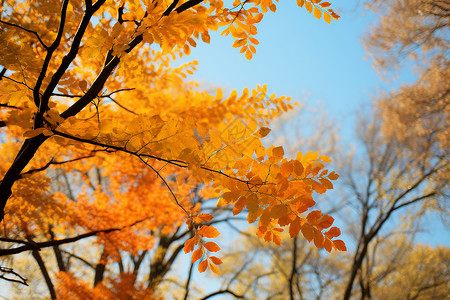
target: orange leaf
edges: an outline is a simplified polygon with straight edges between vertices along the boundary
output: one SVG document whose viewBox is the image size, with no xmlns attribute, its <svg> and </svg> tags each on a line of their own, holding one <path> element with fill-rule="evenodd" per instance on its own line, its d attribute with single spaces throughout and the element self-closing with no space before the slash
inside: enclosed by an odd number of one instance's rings
<svg viewBox="0 0 450 300">
<path fill-rule="evenodd" d="M 281 175 L 284 177 L 288 178 L 291 174 L 293 170 L 293 166 L 292 162 L 286 162 L 282 163 L 280 170 Z"/>
<path fill-rule="evenodd" d="M 241 39 L 239 39 L 235 40 L 232 46 L 233 47 L 238 48 L 246 44 L 247 44 L 247 39 L 243 38 Z"/>
<path fill-rule="evenodd" d="M 320 2 L 320 6 L 323 8 L 328 7 L 332 4 L 328 2 L 323 2 L 321 4 Z"/>
<path fill-rule="evenodd" d="M 303 235 L 308 241 L 309 242 L 311 242 L 314 236 L 314 231 L 313 227 L 309 224 L 306 223 L 302 226 L 301 231 Z"/>
<path fill-rule="evenodd" d="M 312 180 L 310 182 L 312 186 L 313 190 L 320 194 L 322 194 L 326 192 L 327 190 L 327 188 L 320 183 L 316 181 Z"/>
<path fill-rule="evenodd" d="M 279 218 L 280 217 L 286 213 L 287 209 L 285 205 L 283 204 L 279 204 L 272 207 L 272 208 L 270 212 L 270 216 L 275 219 Z"/>
<path fill-rule="evenodd" d="M 251 60 L 253 55 L 251 51 L 249 50 L 248 49 L 245 53 L 245 57 L 249 60 Z"/>
<path fill-rule="evenodd" d="M 273 233 L 269 231 L 267 231 L 264 237 L 264 239 L 267 243 L 268 242 L 272 240 Z"/>
<path fill-rule="evenodd" d="M 239 198 L 239 199 L 235 204 L 232 211 L 233 215 L 236 215 L 240 213 L 244 208 L 247 203 L 247 198 L 244 196 L 243 196 Z"/>
<path fill-rule="evenodd" d="M 324 178 L 318 178 L 318 179 L 321 183 L 322 185 L 328 189 L 333 189 L 333 184 L 328 179 Z"/>
<path fill-rule="evenodd" d="M 271 129 L 270 129 L 266 127 L 262 127 L 258 130 L 257 135 L 261 138 L 262 138 L 266 136 L 270 133 Z"/>
<path fill-rule="evenodd" d="M 347 251 L 347 249 L 344 242 L 341 240 L 334 240 L 333 242 L 337 249 L 341 251 Z"/>
<path fill-rule="evenodd" d="M 321 232 L 317 230 L 315 230 L 314 233 L 314 243 L 317 248 L 322 248 L 324 245 L 324 238 Z"/>
<path fill-rule="evenodd" d="M 338 173 L 337 175 L 334 171 L 330 173 L 327 177 L 331 180 L 337 180 L 339 177 Z"/>
<path fill-rule="evenodd" d="M 272 154 L 275 161 L 277 162 L 283 158 L 284 154 L 284 150 L 282 146 L 278 146 L 280 147 L 276 147 L 272 149 Z"/>
<path fill-rule="evenodd" d="M 221 234 L 217 231 L 217 229 L 211 226 L 209 226 L 203 225 L 198 231 L 199 235 L 203 237 L 210 238 L 215 238 Z"/>
<path fill-rule="evenodd" d="M 300 161 L 296 160 L 294 161 L 293 162 L 293 169 L 295 173 L 297 176 L 301 176 L 302 175 L 304 171 L 304 167 L 302 163 Z"/>
<path fill-rule="evenodd" d="M 202 245 L 208 250 L 212 252 L 216 252 L 222 249 L 215 243 L 213 242 L 207 242 Z"/>
<path fill-rule="evenodd" d="M 282 242 L 280 236 L 274 234 L 273 237 L 273 242 L 279 246 L 283 245 L 282 244 Z"/>
<path fill-rule="evenodd" d="M 206 258 L 204 261 L 200 262 L 199 267 L 198 265 L 198 270 L 201 274 L 202 273 L 207 269 L 208 265 L 208 261 Z"/>
<path fill-rule="evenodd" d="M 195 251 L 194 252 L 191 258 L 192 263 L 194 263 L 198 260 L 203 256 L 203 250 L 204 249 L 200 248 Z"/>
<path fill-rule="evenodd" d="M 201 33 L 201 37 L 203 41 L 203 42 L 208 43 L 210 43 L 210 36 L 208 32 L 209 31 L 205 31 Z"/>
<path fill-rule="evenodd" d="M 219 265 L 223 263 L 221 259 L 215 256 L 210 256 L 209 258 L 211 262 L 215 264 L 215 265 Z"/>
<path fill-rule="evenodd" d="M 297 4 L 299 7 L 303 7 L 303 6 L 305 2 L 304 0 L 297 0 Z"/>
<path fill-rule="evenodd" d="M 331 239 L 331 238 L 339 236 L 341 233 L 340 229 L 337 227 L 331 227 L 333 228 L 329 228 L 331 229 L 325 233 L 326 236 Z"/>
<path fill-rule="evenodd" d="M 204 222 L 208 222 L 212 220 L 213 218 L 214 217 L 210 214 L 204 213 L 203 214 L 199 214 L 196 218 L 199 220 L 203 221 Z"/>
<path fill-rule="evenodd" d="M 248 37 L 249 41 L 254 44 L 257 45 L 259 44 L 259 41 L 257 39 L 252 37 Z"/>
<path fill-rule="evenodd" d="M 320 230 L 328 228 L 333 224 L 334 220 L 334 218 L 328 215 L 323 215 L 315 226 L 319 227 L 321 228 L 317 228 Z"/>
<path fill-rule="evenodd" d="M 297 204 L 297 209 L 299 213 L 303 213 L 304 212 L 309 208 L 315 205 L 316 203 L 310 195 L 303 195 L 299 197 L 299 200 Z"/>
<path fill-rule="evenodd" d="M 82 91 L 84 91 L 88 88 L 87 87 L 88 84 L 86 80 L 81 80 L 78 84 L 78 85 Z"/>
<path fill-rule="evenodd" d="M 290 224 L 289 233 L 291 237 L 292 238 L 298 235 L 299 232 L 301 228 L 303 223 L 301 219 L 297 217 L 294 221 Z"/>
<path fill-rule="evenodd" d="M 281 226 L 285 226 L 291 223 L 295 218 L 296 217 L 292 214 L 287 214 L 279 218 L 278 223 Z"/>
<path fill-rule="evenodd" d="M 312 211 L 308 214 L 307 219 L 307 221 L 312 224 L 314 224 L 322 215 L 321 211 L 317 210 L 313 211 Z"/>
<path fill-rule="evenodd" d="M 194 237 L 190 239 L 185 242 L 184 247 L 184 252 L 187 253 L 192 252 L 194 249 L 196 243 L 195 242 L 195 237 Z"/>
<path fill-rule="evenodd" d="M 332 248 L 332 242 L 328 239 L 324 239 L 324 247 L 327 252 L 331 252 Z"/>
</svg>

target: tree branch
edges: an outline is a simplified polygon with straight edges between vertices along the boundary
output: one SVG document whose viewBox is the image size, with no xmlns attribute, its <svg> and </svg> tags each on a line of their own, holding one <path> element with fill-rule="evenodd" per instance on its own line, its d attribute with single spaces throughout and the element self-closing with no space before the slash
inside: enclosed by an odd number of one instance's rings
<svg viewBox="0 0 450 300">
<path fill-rule="evenodd" d="M 232 291 L 228 289 L 224 289 L 226 290 L 220 290 L 210 294 L 202 298 L 201 299 L 201 300 L 205 300 L 221 294 L 230 294 L 236 298 L 239 299 L 245 299 L 245 297 L 241 295 L 239 295 Z"/>
<path fill-rule="evenodd" d="M 20 253 L 25 251 L 34 250 L 65 244 L 72 243 L 82 239 L 94 236 L 100 233 L 109 233 L 122 230 L 126 228 L 131 227 L 147 220 L 147 218 L 140 220 L 128 225 L 122 227 L 99 230 L 94 231 L 83 234 L 73 237 L 59 240 L 55 240 L 44 242 L 34 242 L 34 244 L 28 242 L 22 241 L 13 241 L 23 243 L 26 245 L 18 247 L 9 249 L 0 249 L 0 256 L 4 256 L 9 255 Z M 11 239 L 1 238 L 0 237 L 0 241 L 4 241 L 11 242 Z"/>
<path fill-rule="evenodd" d="M 49 47 L 42 41 L 38 33 L 35 31 L 27 29 L 19 25 L 4 21 L 0 20 L 0 23 L 10 26 L 18 28 L 29 33 L 31 33 L 35 35 L 42 46 L 43 46 L 47 51 Z M 0 75 L 0 79 L 1 81 L 1 77 Z"/>
<path fill-rule="evenodd" d="M 0 266 L 0 272 L 4 273 L 2 274 L 0 274 L 0 279 L 1 279 L 12 282 L 24 284 L 24 285 L 28 286 L 27 281 L 27 279 L 23 277 L 19 274 L 15 272 L 12 268 L 8 268 L 6 267 Z M 20 279 L 15 279 L 7 277 L 5 277 L 6 274 L 10 274 L 19 278 Z"/>
</svg>

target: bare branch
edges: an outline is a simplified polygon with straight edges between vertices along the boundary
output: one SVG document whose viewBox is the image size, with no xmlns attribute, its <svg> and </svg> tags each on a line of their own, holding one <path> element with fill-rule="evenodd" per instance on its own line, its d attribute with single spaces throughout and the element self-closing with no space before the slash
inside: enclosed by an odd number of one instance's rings
<svg viewBox="0 0 450 300">
<path fill-rule="evenodd" d="M 228 289 L 224 289 L 226 290 L 220 290 L 206 296 L 202 298 L 201 299 L 201 300 L 205 300 L 213 297 L 218 295 L 225 294 L 230 294 L 236 298 L 239 299 L 245 299 L 245 297 L 241 295 L 239 295 L 232 291 Z"/>
<path fill-rule="evenodd" d="M 19 274 L 15 272 L 12 268 L 8 268 L 6 267 L 0 266 L 0 272 L 4 273 L 2 274 L 0 274 L 0 279 L 6 280 L 7 281 L 19 283 L 28 286 L 27 281 L 27 279 L 26 279 Z M 8 274 L 16 277 L 20 279 L 17 279 L 6 277 Z"/>
</svg>

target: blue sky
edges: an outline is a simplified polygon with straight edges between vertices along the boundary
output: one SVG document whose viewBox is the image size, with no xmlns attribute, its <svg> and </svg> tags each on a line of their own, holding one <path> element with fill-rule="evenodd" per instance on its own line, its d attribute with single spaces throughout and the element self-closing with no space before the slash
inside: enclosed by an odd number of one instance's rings
<svg viewBox="0 0 450 300">
<path fill-rule="evenodd" d="M 297 6 L 295 1 L 282 1 L 277 4 L 277 13 L 267 13 L 258 27 L 257 38 L 260 42 L 255 56 L 250 62 L 232 46 L 232 38 L 212 34 L 210 44 L 198 43 L 197 48 L 193 48 L 189 60 L 197 59 L 199 63 L 198 69 L 193 78 L 207 85 L 240 91 L 245 87 L 252 88 L 259 84 L 267 83 L 269 93 L 290 96 L 295 100 L 302 100 L 309 94 L 308 102 L 313 103 L 322 102 L 333 117 L 344 127 L 353 126 L 353 119 L 348 119 L 361 104 L 367 102 L 382 89 L 386 91 L 404 82 L 411 81 L 416 77 L 410 72 L 400 73 L 397 81 L 386 82 L 381 80 L 373 68 L 361 43 L 361 38 L 367 30 L 369 24 L 375 21 L 374 15 L 364 13 L 364 7 L 357 1 L 332 1 L 332 6 L 342 17 L 330 24 L 315 18 L 304 9 Z"/>
</svg>

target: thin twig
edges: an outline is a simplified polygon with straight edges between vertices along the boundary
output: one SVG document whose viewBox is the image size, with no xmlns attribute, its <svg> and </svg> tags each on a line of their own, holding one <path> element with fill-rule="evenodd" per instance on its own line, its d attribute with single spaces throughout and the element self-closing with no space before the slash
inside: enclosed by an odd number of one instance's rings
<svg viewBox="0 0 450 300">
<path fill-rule="evenodd" d="M 35 31 L 27 29 L 19 25 L 4 21 L 0 20 L 0 23 L 10 26 L 12 26 L 33 34 L 36 36 L 42 46 L 43 46 L 47 51 L 49 47 L 42 41 L 38 33 Z"/>
</svg>

